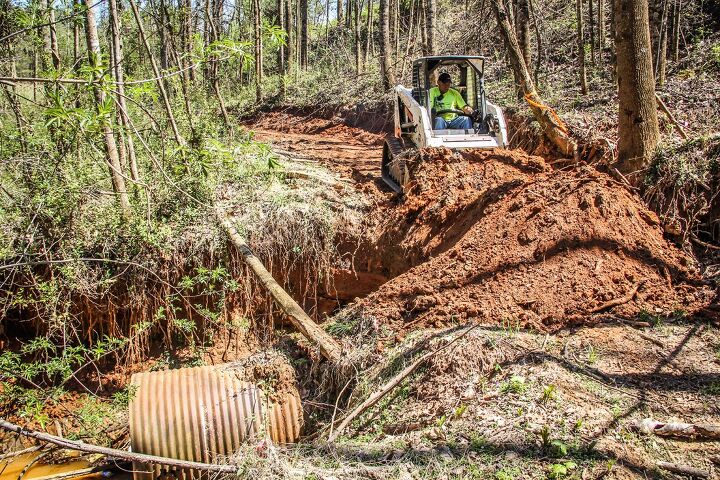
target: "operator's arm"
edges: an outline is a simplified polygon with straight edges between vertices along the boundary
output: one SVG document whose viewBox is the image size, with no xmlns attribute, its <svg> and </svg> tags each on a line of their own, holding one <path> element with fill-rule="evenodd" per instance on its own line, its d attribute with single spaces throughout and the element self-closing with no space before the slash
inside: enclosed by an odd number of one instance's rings
<svg viewBox="0 0 720 480">
<path fill-rule="evenodd" d="M 459 93 L 455 91 L 456 102 L 459 108 L 465 113 L 469 115 L 472 114 L 473 110 L 470 106 L 466 104 L 466 103 L 462 97 Z"/>
</svg>

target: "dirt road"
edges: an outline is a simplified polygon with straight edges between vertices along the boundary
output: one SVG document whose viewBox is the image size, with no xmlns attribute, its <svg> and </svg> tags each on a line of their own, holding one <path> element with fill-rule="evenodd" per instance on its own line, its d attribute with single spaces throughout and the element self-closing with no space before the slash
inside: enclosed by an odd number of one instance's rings
<svg viewBox="0 0 720 480">
<path fill-rule="evenodd" d="M 339 120 L 308 117 L 280 112 L 272 112 L 264 115 L 248 126 L 255 132 L 255 138 L 273 145 L 274 150 L 281 154 L 286 152 L 295 158 L 314 160 L 345 177 L 353 180 L 358 188 L 370 194 L 377 194 L 390 191 L 380 179 L 379 173 L 382 150 L 383 134 L 347 126 Z"/>
</svg>

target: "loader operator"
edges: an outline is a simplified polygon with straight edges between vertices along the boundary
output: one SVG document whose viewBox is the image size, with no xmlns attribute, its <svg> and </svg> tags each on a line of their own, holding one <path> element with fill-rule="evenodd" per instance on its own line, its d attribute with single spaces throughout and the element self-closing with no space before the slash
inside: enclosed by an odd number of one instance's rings
<svg viewBox="0 0 720 480">
<path fill-rule="evenodd" d="M 447 72 L 443 72 L 438 76 L 437 85 L 429 90 L 429 95 L 431 108 L 434 112 L 451 109 L 460 110 L 469 115 L 474 112 L 468 105 L 457 90 L 450 88 L 452 82 L 451 77 Z M 455 129 L 472 129 L 472 119 L 467 116 L 463 116 L 450 112 L 438 114 L 435 118 L 433 126 L 434 130 Z"/>
</svg>

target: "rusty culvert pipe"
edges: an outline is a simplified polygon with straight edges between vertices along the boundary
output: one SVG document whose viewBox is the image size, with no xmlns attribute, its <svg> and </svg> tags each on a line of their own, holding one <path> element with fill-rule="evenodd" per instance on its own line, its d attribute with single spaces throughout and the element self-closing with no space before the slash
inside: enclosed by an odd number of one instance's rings
<svg viewBox="0 0 720 480">
<path fill-rule="evenodd" d="M 299 394 L 295 385 L 284 384 L 280 391 L 265 392 L 254 382 L 248 378 L 246 365 L 227 364 L 163 371 L 139 373 L 132 376 L 131 382 L 134 393 L 130 406 L 130 434 L 132 451 L 172 458 L 208 463 L 213 463 L 236 452 L 244 442 L 251 440 L 269 439 L 278 444 L 295 443 L 299 438 L 303 422 L 303 414 Z M 154 480 L 166 467 L 137 464 L 133 467 L 135 480 Z M 200 473 L 188 470 L 172 472 L 179 479 L 198 478 Z M 268 382 L 263 380 L 264 389 L 268 390 Z"/>
</svg>

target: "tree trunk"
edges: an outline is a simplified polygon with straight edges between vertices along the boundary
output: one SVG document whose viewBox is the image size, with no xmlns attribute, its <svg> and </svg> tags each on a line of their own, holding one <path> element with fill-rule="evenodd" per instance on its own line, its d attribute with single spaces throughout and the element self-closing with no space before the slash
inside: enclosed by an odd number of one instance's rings
<svg viewBox="0 0 720 480">
<path fill-rule="evenodd" d="M 280 96 L 282 99 L 285 95 L 285 75 L 286 71 L 285 54 L 285 44 L 280 44 L 278 51 L 278 55 L 277 59 L 278 65 L 278 72 L 281 77 L 280 82 Z M 285 0 L 277 0 L 278 23 L 280 27 L 284 29 L 285 25 Z"/>
<path fill-rule="evenodd" d="M 222 116 L 226 127 L 230 126 L 229 118 L 220 89 L 219 76 L 219 62 L 216 55 L 213 54 L 208 57 L 208 66 L 207 73 L 210 86 L 218 101 Z M 219 26 L 217 6 L 221 2 L 213 2 L 211 10 L 210 0 L 206 0 L 205 5 L 206 20 L 210 28 L 208 35 L 209 44 L 220 40 Z M 259 59 L 260 62 L 260 68 L 262 71 L 262 54 Z M 256 58 L 256 65 L 258 61 L 258 58 Z"/>
<path fill-rule="evenodd" d="M 505 6 L 505 10 L 508 16 L 508 20 L 511 25 L 512 25 L 514 29 L 516 29 L 515 8 L 515 6 L 512 0 L 509 1 L 505 0 L 504 4 Z"/>
<path fill-rule="evenodd" d="M 610 61 L 612 73 L 613 83 L 617 83 L 617 50 L 615 41 L 617 28 L 616 27 L 617 25 L 615 0 L 610 0 L 610 25 L 609 23 L 610 31 L 611 46 L 610 57 Z"/>
<path fill-rule="evenodd" d="M 366 30 L 367 30 L 365 47 L 364 56 L 364 64 L 367 66 L 372 45 L 374 45 L 373 38 L 373 12 L 374 0 L 368 0 L 367 5 L 367 21 Z"/>
<path fill-rule="evenodd" d="M 603 59 L 603 53 L 605 46 L 605 0 L 597 0 L 598 4 L 598 58 L 601 64 Z"/>
<path fill-rule="evenodd" d="M 106 115 L 100 116 L 105 148 L 106 158 L 114 191 L 118 195 L 121 211 L 124 218 L 128 219 L 131 214 L 131 208 L 118 154 L 114 133 Z M 93 69 L 93 89 L 98 115 L 105 104 L 105 93 L 100 84 L 102 76 L 101 52 L 94 13 L 92 7 L 92 0 L 84 0 L 86 9 L 86 20 L 85 25 L 88 54 L 90 66 L 97 67 Z"/>
<path fill-rule="evenodd" d="M 263 50 L 261 24 L 262 20 L 262 13 L 259 0 L 252 0 L 254 25 L 254 32 L 253 36 L 254 42 L 255 72 L 256 101 L 259 105 L 262 101 L 262 89 L 261 85 L 263 76 L 263 67 L 262 62 Z"/>
<path fill-rule="evenodd" d="M 414 38 L 414 36 L 416 29 L 416 7 L 415 9 L 416 2 L 411 0 L 410 4 L 410 8 L 408 26 L 407 38 L 410 39 Z M 404 78 L 405 73 L 408 60 L 410 56 L 410 50 L 415 44 L 415 42 L 407 41 L 406 44 L 401 66 L 400 78 Z"/>
<path fill-rule="evenodd" d="M 336 12 L 337 18 L 337 25 L 339 28 L 342 23 L 343 19 L 343 1 L 341 0 L 337 0 L 337 14 Z"/>
<path fill-rule="evenodd" d="M 165 89 L 163 80 L 150 46 L 148 42 L 138 8 L 134 0 L 129 0 L 130 5 L 137 25 L 140 38 L 144 46 L 154 74 L 156 78 L 156 83 L 160 92 L 169 122 L 176 142 L 180 145 L 185 145 L 185 142 L 179 131 L 172 111 L 167 93 Z M 86 4 L 91 0 L 85 0 Z"/>
<path fill-rule="evenodd" d="M 655 91 L 652 64 L 647 0 L 614 0 L 616 25 L 615 40 L 617 55 L 619 114 L 618 168 L 621 173 L 632 174 L 646 168 L 650 163 L 659 139 L 659 132 L 655 98 Z M 632 180 L 634 184 L 639 184 L 643 176 L 635 174 Z"/>
<path fill-rule="evenodd" d="M 303 70 L 307 70 L 309 63 L 308 59 L 309 53 L 309 42 L 308 19 L 308 0 L 299 0 L 301 13 L 301 43 L 300 47 L 301 59 L 301 63 Z"/>
<path fill-rule="evenodd" d="M 360 75 L 362 71 L 362 47 L 360 25 L 360 11 L 361 9 L 360 0 L 353 0 L 354 4 L 354 16 L 353 20 L 354 24 L 354 37 L 355 55 L 356 71 L 357 75 Z"/>
<path fill-rule="evenodd" d="M 428 43 L 427 30 L 427 9 L 425 5 L 427 0 L 417 0 L 418 2 L 420 11 L 419 20 L 421 28 L 419 29 L 421 37 L 421 49 L 423 57 L 429 55 Z"/>
<path fill-rule="evenodd" d="M 285 30 L 287 34 L 286 43 L 286 72 L 292 73 L 295 63 L 294 61 L 295 57 L 294 41 L 295 43 L 295 33 L 293 27 L 293 15 L 292 0 L 285 0 Z"/>
<path fill-rule="evenodd" d="M 32 53 L 32 59 L 30 63 L 30 68 L 32 72 L 33 77 L 37 77 L 38 75 L 39 62 L 37 50 L 37 47 L 32 47 L 33 52 Z M 33 102 L 37 103 L 37 84 L 33 82 Z"/>
<path fill-rule="evenodd" d="M 395 0 L 395 16 L 396 20 L 394 32 L 394 41 L 395 51 L 394 56 L 396 63 L 400 57 L 400 35 L 401 27 L 400 29 L 401 19 L 400 7 L 401 5 L 401 0 Z"/>
<path fill-rule="evenodd" d="M 427 55 L 432 55 L 436 54 L 435 45 L 435 27 L 436 5 L 436 0 L 425 0 L 426 12 L 427 45 Z"/>
<path fill-rule="evenodd" d="M 192 51 L 192 35 L 193 29 L 192 0 L 181 0 L 180 16 L 181 26 L 180 32 L 181 38 L 181 52 L 182 60 L 181 65 L 185 68 L 189 67 L 192 63 L 191 55 Z M 186 83 L 185 87 L 195 80 L 195 68 L 193 67 L 183 72 L 183 76 Z"/>
<path fill-rule="evenodd" d="M 75 21 L 73 24 L 73 71 L 79 72 L 80 68 L 80 61 L 81 57 L 80 48 L 80 22 Z M 73 0 L 73 13 L 77 15 L 79 12 L 80 4 L 80 0 Z"/>
<path fill-rule="evenodd" d="M 380 66 L 385 90 L 389 90 L 396 85 L 396 81 L 390 56 L 391 48 L 389 34 L 389 0 L 380 0 L 380 10 L 379 25 L 381 38 L 380 47 Z"/>
<path fill-rule="evenodd" d="M 536 36 L 536 44 L 537 50 L 536 63 L 534 71 L 534 80 L 537 85 L 539 73 L 542 65 L 542 37 L 539 26 L 538 17 L 533 4 L 533 0 L 527 0 L 528 2 L 529 8 L 533 18 L 534 28 Z M 529 63 L 527 66 L 529 69 Z"/>
<path fill-rule="evenodd" d="M 166 15 L 167 11 L 165 7 L 165 0 L 159 0 L 158 12 L 157 16 L 158 20 L 157 30 L 159 38 L 160 54 L 160 66 L 163 71 L 169 69 L 168 42 L 166 29 L 166 25 L 169 20 Z"/>
<path fill-rule="evenodd" d="M 60 63 L 58 47 L 53 1 L 54 0 L 42 0 L 41 5 L 43 17 L 42 23 L 46 23 L 46 18 L 48 24 L 42 28 L 42 35 L 44 47 L 41 57 L 41 65 L 43 70 L 47 69 L 51 66 L 58 70 Z"/>
<path fill-rule="evenodd" d="M 216 217 L 228 235 L 231 241 L 243 256 L 243 260 L 253 271 L 256 277 L 263 285 L 271 295 L 277 306 L 281 308 L 295 328 L 310 341 L 317 345 L 322 355 L 328 360 L 337 364 L 342 356 L 341 346 L 321 327 L 315 323 L 275 280 L 259 259 L 254 254 L 247 244 L 245 240 L 238 232 L 228 217 L 223 212 L 216 210 Z"/>
<path fill-rule="evenodd" d="M 330 20 L 330 16 L 331 0 L 326 0 L 325 7 L 325 40 L 326 46 L 329 42 Z"/>
<path fill-rule="evenodd" d="M 532 79 L 529 73 L 512 26 L 509 21 L 507 13 L 500 0 L 491 0 L 501 34 L 506 42 L 511 65 L 525 94 L 525 98 L 528 103 L 533 114 L 547 137 L 562 154 L 575 156 L 577 151 L 577 144 L 569 137 L 567 129 L 557 115 L 545 104 L 537 93 Z"/>
<path fill-rule="evenodd" d="M 140 179 L 139 174 L 133 139 L 130 129 L 129 120 L 127 116 L 128 111 L 125 97 L 124 86 L 123 47 L 121 35 L 121 22 L 117 7 L 117 0 L 109 0 L 108 5 L 112 45 L 112 60 L 113 74 L 116 82 L 117 100 L 119 117 L 120 123 L 124 131 L 121 137 L 125 142 L 132 180 L 136 182 Z"/>
<path fill-rule="evenodd" d="M 680 4 L 681 0 L 675 0 L 673 3 L 673 22 L 671 46 L 671 54 L 674 62 L 679 62 L 679 49 L 680 27 L 680 10 L 681 5 Z"/>
<path fill-rule="evenodd" d="M 517 32 L 519 44 L 521 49 L 526 66 L 529 68 L 531 64 L 530 25 L 530 13 L 529 0 L 519 0 L 517 7 Z"/>
<path fill-rule="evenodd" d="M 47 4 L 48 18 L 49 42 L 49 50 L 53 66 L 56 70 L 60 68 L 61 63 L 58 44 L 56 27 L 55 23 L 54 0 L 46 0 Z"/>
<path fill-rule="evenodd" d="M 583 94 L 588 94 L 588 89 L 586 72 L 585 51 L 585 45 L 583 27 L 583 0 L 576 0 L 577 37 L 578 60 L 579 64 L 579 69 L 581 92 Z"/>
<path fill-rule="evenodd" d="M 591 62 L 594 66 L 596 63 L 596 54 L 595 31 L 594 24 L 595 20 L 593 0 L 589 0 L 588 20 L 589 36 L 591 55 Z"/>
<path fill-rule="evenodd" d="M 655 72 L 657 80 L 657 85 L 660 87 L 664 86 L 666 77 L 667 51 L 668 37 L 667 39 L 669 0 L 663 0 L 661 21 L 659 26 L 660 34 L 657 51 L 655 67 Z"/>
<path fill-rule="evenodd" d="M 302 19 L 301 6 L 302 0 L 296 0 L 295 5 L 296 6 L 295 13 L 295 25 L 294 23 L 295 31 L 295 63 L 296 67 L 295 72 L 295 80 L 297 81 L 299 77 L 300 70 L 302 69 L 302 24 L 301 17 Z"/>
<path fill-rule="evenodd" d="M 396 23 L 397 21 L 395 4 L 397 3 L 397 0 L 388 0 L 388 9 L 389 15 L 388 19 L 389 31 L 389 35 L 390 45 L 393 46 L 395 42 Z"/>
<path fill-rule="evenodd" d="M 0 87 L 3 91 L 9 104 L 14 116 L 19 135 L 19 141 L 22 154 L 27 153 L 27 141 L 32 130 L 22 112 L 20 103 L 16 94 L 15 87 L 11 85 L 2 84 Z M 7 40 L 0 45 L 0 53 L 5 62 L 0 62 L 0 74 L 8 73 L 12 77 L 17 77 L 15 53 L 16 45 L 12 40 Z M 11 10 L 11 0 L 0 0 L 0 38 L 9 34 L 19 26 L 9 18 Z"/>
</svg>

